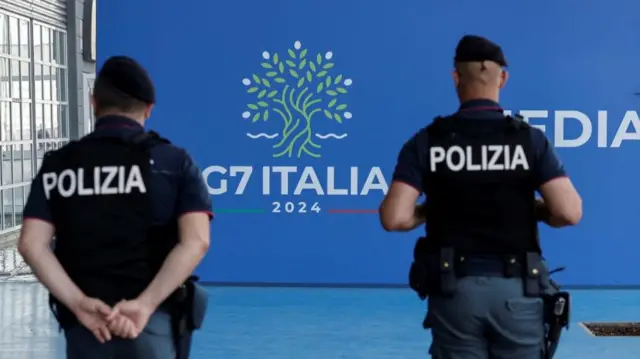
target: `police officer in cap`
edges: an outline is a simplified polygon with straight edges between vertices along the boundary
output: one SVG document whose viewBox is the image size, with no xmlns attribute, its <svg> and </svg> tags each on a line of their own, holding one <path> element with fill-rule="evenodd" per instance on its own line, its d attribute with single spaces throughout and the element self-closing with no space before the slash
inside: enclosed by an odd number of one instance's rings
<svg viewBox="0 0 640 359">
<path fill-rule="evenodd" d="M 192 288 L 191 274 L 208 249 L 210 238 L 211 202 L 200 172 L 187 152 L 152 132 L 145 132 L 143 126 L 150 115 L 155 102 L 154 86 L 146 71 L 133 59 L 126 57 L 111 57 L 103 66 L 97 77 L 93 94 L 93 106 L 97 120 L 94 132 L 57 150 L 46 154 L 38 174 L 34 180 L 25 210 L 19 246 L 19 250 L 40 281 L 50 291 L 52 308 L 65 334 L 68 358 L 90 359 L 113 358 L 143 359 L 176 358 L 176 318 L 185 318 L 180 308 L 194 306 L 185 301 L 184 288 Z"/>
<path fill-rule="evenodd" d="M 463 36 L 457 47 L 454 63 L 453 80 L 460 102 L 459 110 L 452 115 L 436 118 L 433 123 L 419 131 L 405 143 L 399 154 L 391 186 L 380 208 L 381 223 L 385 230 L 402 232 L 412 230 L 424 224 L 428 234 L 417 242 L 409 283 L 424 298 L 428 297 L 428 314 L 423 326 L 432 330 L 433 339 L 430 354 L 437 359 L 540 359 L 545 347 L 545 328 L 543 320 L 543 294 L 549 281 L 548 272 L 542 261 L 536 221 L 543 221 L 553 227 L 575 226 L 583 216 L 581 200 L 544 133 L 517 118 L 505 116 L 499 101 L 499 93 L 507 81 L 506 60 L 500 47 L 487 39 L 477 36 Z M 423 193 L 427 197 L 423 205 L 415 204 Z M 536 190 L 543 198 L 535 200 Z"/>
</svg>

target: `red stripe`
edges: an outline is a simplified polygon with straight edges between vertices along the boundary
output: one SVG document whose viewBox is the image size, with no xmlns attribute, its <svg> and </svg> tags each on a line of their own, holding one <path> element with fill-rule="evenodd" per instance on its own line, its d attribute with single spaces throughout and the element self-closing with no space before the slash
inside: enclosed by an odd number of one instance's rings
<svg viewBox="0 0 640 359">
<path fill-rule="evenodd" d="M 326 212 L 330 213 L 339 214 L 373 214 L 378 213 L 378 209 L 330 209 Z"/>
</svg>

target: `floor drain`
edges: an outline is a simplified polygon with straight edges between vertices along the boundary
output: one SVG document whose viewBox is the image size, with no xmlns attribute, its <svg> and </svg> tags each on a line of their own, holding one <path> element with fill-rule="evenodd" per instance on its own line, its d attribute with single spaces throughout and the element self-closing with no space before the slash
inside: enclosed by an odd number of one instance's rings
<svg viewBox="0 0 640 359">
<path fill-rule="evenodd" d="M 593 336 L 602 337 L 619 337 L 640 336 L 640 322 L 583 322 L 581 324 L 586 331 Z"/>
</svg>

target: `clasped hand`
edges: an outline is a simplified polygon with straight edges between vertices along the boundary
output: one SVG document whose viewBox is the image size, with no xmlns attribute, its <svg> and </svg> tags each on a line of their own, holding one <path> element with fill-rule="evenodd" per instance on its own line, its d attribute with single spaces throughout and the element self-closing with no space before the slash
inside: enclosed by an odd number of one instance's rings
<svg viewBox="0 0 640 359">
<path fill-rule="evenodd" d="M 133 339 L 137 338 L 146 326 L 150 316 L 153 311 L 150 307 L 139 300 L 122 301 L 112 308 L 100 300 L 95 298 L 84 297 L 74 307 L 72 311 L 83 326 L 87 328 L 96 338 L 99 342 L 104 343 L 110 340 L 115 336 L 127 339 Z"/>
</svg>

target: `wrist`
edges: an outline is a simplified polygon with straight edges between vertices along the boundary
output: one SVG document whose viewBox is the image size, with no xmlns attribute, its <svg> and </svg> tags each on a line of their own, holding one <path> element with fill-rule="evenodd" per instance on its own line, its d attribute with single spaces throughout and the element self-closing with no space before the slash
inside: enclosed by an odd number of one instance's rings
<svg viewBox="0 0 640 359">
<path fill-rule="evenodd" d="M 80 310 L 82 306 L 82 302 L 87 298 L 83 293 L 78 293 L 73 295 L 66 299 L 63 303 L 71 312 L 75 314 L 76 313 Z"/>
<path fill-rule="evenodd" d="M 153 296 L 146 292 L 143 292 L 137 299 L 141 304 L 147 308 L 152 312 L 155 311 L 160 304 L 157 300 L 155 300 Z"/>
</svg>

